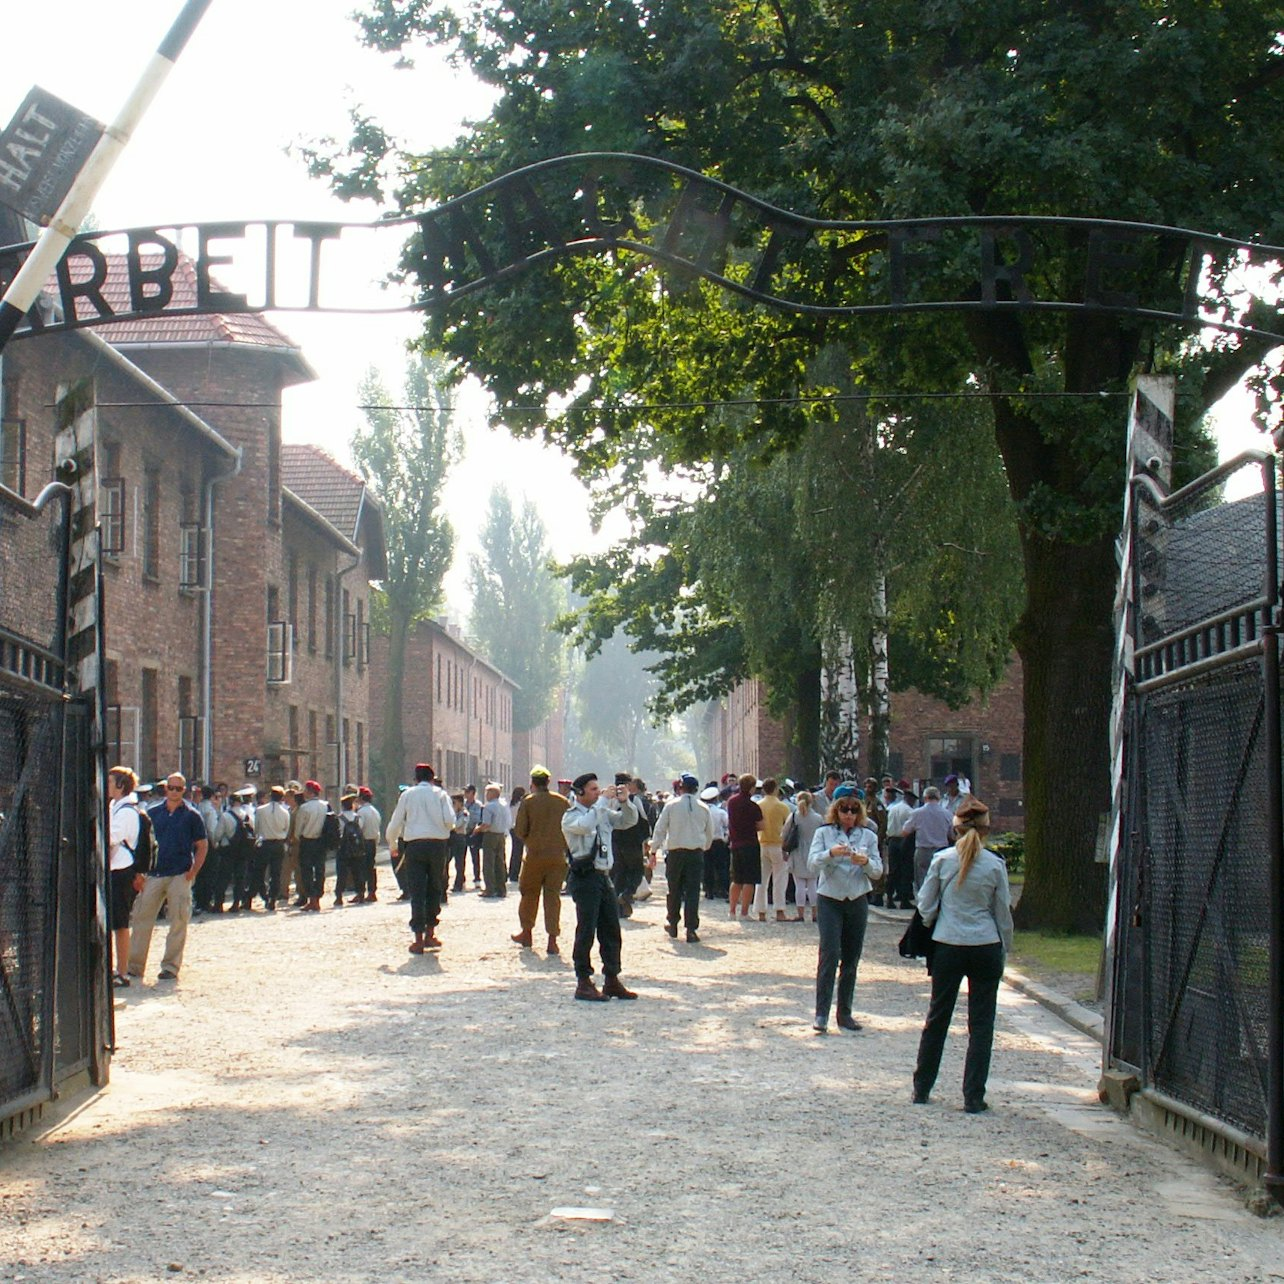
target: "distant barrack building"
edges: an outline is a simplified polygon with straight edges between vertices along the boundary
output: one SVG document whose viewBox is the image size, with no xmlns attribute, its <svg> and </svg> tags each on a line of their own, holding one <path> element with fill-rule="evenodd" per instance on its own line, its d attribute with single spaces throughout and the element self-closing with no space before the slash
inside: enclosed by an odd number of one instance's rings
<svg viewBox="0 0 1284 1284">
<path fill-rule="evenodd" d="M 990 805 L 998 829 L 1016 831 L 1024 830 L 1023 725 L 1022 673 L 1019 659 L 1014 658 L 989 694 L 954 711 L 941 701 L 916 690 L 894 692 L 891 699 L 890 751 L 885 771 L 895 778 L 940 785 L 949 773 L 970 779 L 975 793 Z M 789 774 L 788 728 L 769 714 L 760 681 L 741 682 L 726 698 L 710 706 L 706 731 L 711 754 L 710 775 L 719 775 L 727 770 L 752 772 L 759 777 Z M 864 715 L 860 722 L 860 776 L 871 772 L 869 719 Z"/>
</svg>

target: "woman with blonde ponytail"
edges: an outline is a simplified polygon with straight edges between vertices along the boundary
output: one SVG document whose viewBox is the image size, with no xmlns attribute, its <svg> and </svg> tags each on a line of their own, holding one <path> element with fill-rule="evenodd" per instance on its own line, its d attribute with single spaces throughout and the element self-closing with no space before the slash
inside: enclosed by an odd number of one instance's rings
<svg viewBox="0 0 1284 1284">
<path fill-rule="evenodd" d="M 958 807 L 954 820 L 955 844 L 934 854 L 916 902 L 924 924 L 933 929 L 932 993 L 913 1078 L 913 1103 L 926 1104 L 934 1086 L 961 981 L 968 978 L 968 1043 L 963 1080 L 964 1111 L 978 1114 L 988 1109 L 985 1096 L 992 1047 L 998 988 L 1012 940 L 1011 901 L 1004 861 L 983 846 L 991 824 L 987 807 L 971 796 Z"/>
</svg>

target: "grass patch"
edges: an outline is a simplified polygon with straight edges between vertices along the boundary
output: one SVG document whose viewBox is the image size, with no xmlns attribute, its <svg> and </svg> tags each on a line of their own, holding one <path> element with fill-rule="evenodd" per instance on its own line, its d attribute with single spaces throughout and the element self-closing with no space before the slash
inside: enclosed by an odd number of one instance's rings
<svg viewBox="0 0 1284 1284">
<path fill-rule="evenodd" d="M 1010 962 L 1018 971 L 1028 972 L 1037 977 L 1042 973 L 1080 974 L 1091 982 L 1095 982 L 1101 951 L 1101 938 L 1099 934 L 1087 935 L 1072 935 L 1036 930 L 1016 931 Z"/>
</svg>

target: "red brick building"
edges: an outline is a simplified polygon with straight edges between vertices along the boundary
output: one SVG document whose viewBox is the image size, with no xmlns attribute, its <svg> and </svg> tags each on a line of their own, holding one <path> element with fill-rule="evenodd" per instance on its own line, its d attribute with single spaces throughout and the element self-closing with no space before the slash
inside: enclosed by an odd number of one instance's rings
<svg viewBox="0 0 1284 1284">
<path fill-rule="evenodd" d="M 26 338 L 7 347 L 0 368 L 0 467 L 10 488 L 33 495 L 53 474 L 53 407 L 58 386 L 92 379 L 97 407 L 99 515 L 104 554 L 104 634 L 109 754 L 151 778 L 177 768 L 193 779 L 266 781 L 315 775 L 330 788 L 366 774 L 369 745 L 368 583 L 386 570 L 381 516 L 359 480 L 315 448 L 281 446 L 281 401 L 284 388 L 315 377 L 298 347 L 260 316 L 168 315 L 81 332 Z M 193 265 L 182 260 L 174 276 L 175 306 L 196 306 L 197 288 Z M 101 293 L 110 306 L 129 307 L 121 259 L 114 259 Z"/>
<path fill-rule="evenodd" d="M 478 656 L 442 622 L 426 619 L 413 626 L 407 641 L 404 679 L 401 689 L 405 750 L 396 773 L 404 780 L 411 780 L 414 762 L 428 759 L 449 788 L 495 780 L 508 790 L 521 781 L 528 764 L 514 766 L 514 734 L 512 730 L 512 698 L 517 686 L 500 671 Z M 386 687 L 387 637 L 373 637 L 370 692 L 371 729 L 376 743 L 382 743 L 384 698 Z"/>
<path fill-rule="evenodd" d="M 893 694 L 888 772 L 894 776 L 937 785 L 951 772 L 968 776 L 976 794 L 990 805 L 997 830 L 1024 829 L 1022 749 L 1023 735 L 1022 675 L 1019 660 L 1013 660 L 998 685 L 984 698 L 957 710 L 915 690 Z M 728 771 L 748 771 L 760 776 L 783 773 L 787 757 L 783 724 L 769 716 L 758 681 L 740 684 L 711 715 L 710 740 L 714 761 L 709 765 L 708 777 Z M 869 770 L 869 727 L 866 719 L 861 726 L 861 774 Z"/>
</svg>

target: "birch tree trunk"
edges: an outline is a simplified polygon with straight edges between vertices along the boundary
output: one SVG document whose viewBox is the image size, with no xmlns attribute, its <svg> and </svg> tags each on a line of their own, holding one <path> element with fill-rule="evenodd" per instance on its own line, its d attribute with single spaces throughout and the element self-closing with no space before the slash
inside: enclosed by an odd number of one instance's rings
<svg viewBox="0 0 1284 1284">
<path fill-rule="evenodd" d="M 871 606 L 871 654 L 869 696 L 870 724 L 870 753 L 869 776 L 881 777 L 886 772 L 890 749 L 891 708 L 890 693 L 890 672 L 888 654 L 888 616 L 886 576 L 880 570 L 873 583 Z"/>
</svg>

